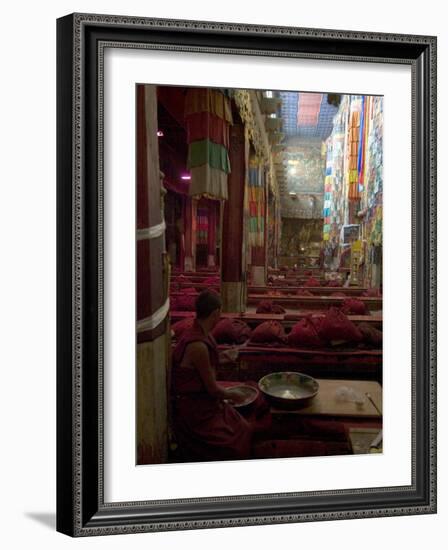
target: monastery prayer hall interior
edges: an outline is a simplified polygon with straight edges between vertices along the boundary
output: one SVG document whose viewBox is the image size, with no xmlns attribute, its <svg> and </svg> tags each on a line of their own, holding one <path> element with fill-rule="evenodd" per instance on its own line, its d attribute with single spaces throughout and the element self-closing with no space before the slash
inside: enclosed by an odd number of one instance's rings
<svg viewBox="0 0 448 550">
<path fill-rule="evenodd" d="M 207 88 L 139 84 L 136 95 L 136 464 L 147 464 L 308 457 L 382 453 L 382 281 L 383 97 L 292 91 Z"/>
</svg>

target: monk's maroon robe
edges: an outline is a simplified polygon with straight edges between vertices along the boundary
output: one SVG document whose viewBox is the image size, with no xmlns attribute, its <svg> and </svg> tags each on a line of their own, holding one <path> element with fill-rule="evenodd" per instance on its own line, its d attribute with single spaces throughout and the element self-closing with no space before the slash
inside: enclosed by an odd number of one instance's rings
<svg viewBox="0 0 448 550">
<path fill-rule="evenodd" d="M 192 328 L 184 332 L 173 352 L 172 386 L 173 426 L 178 444 L 183 453 L 190 460 L 211 460 L 242 459 L 249 458 L 251 449 L 252 428 L 250 423 L 231 405 L 210 395 L 207 391 L 196 368 L 180 366 L 187 346 L 191 343 L 199 341 L 205 343 L 209 352 L 211 366 L 215 369 L 218 363 L 218 351 L 216 343 L 211 335 L 205 335 L 200 325 L 195 321 Z"/>
</svg>

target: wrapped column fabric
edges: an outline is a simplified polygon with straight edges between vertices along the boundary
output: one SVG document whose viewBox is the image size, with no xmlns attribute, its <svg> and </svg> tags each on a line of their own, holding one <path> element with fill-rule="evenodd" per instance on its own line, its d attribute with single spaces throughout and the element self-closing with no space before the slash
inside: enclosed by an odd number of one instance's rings
<svg viewBox="0 0 448 550">
<path fill-rule="evenodd" d="M 188 155 L 187 166 L 190 170 L 191 176 L 189 192 L 190 196 L 218 199 L 228 199 L 227 177 L 230 172 L 230 165 L 228 153 L 229 145 L 229 126 L 232 122 L 230 99 L 219 90 L 204 88 L 192 88 L 187 91 L 185 106 L 185 113 L 188 148 Z"/>
<path fill-rule="evenodd" d="M 185 104 L 185 116 L 188 117 L 188 116 L 196 113 L 207 112 L 216 116 L 224 120 L 229 124 L 233 124 L 230 101 L 221 91 L 208 88 L 189 88 L 187 92 Z"/>
<path fill-rule="evenodd" d="M 201 166 L 205 164 L 209 164 L 213 168 L 223 171 L 227 174 L 230 173 L 230 163 L 227 149 L 223 146 L 215 143 L 207 139 L 194 142 L 189 145 L 187 167 L 190 168 Z"/>
<path fill-rule="evenodd" d="M 192 196 L 200 196 L 213 199 L 228 199 L 228 174 L 218 169 L 212 167 L 208 164 L 204 164 L 190 169 L 191 179 L 189 193 Z"/>
<path fill-rule="evenodd" d="M 224 146 L 228 151 L 229 147 L 229 124 L 223 119 L 206 111 L 192 114 L 187 117 L 187 142 L 188 144 L 208 138 L 211 142 Z"/>
</svg>

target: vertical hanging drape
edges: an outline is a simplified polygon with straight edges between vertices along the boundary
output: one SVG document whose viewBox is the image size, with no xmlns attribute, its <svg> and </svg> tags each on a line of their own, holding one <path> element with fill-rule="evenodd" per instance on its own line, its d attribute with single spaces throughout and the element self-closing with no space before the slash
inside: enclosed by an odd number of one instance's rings
<svg viewBox="0 0 448 550">
<path fill-rule="evenodd" d="M 208 246 L 209 266 L 212 261 L 215 266 L 216 246 L 217 220 L 218 220 L 217 211 L 219 207 L 219 202 L 209 200 L 208 217 Z"/>
<path fill-rule="evenodd" d="M 198 204 L 197 211 L 197 244 L 208 244 L 208 232 L 209 228 L 208 211 L 208 207 Z"/>
<path fill-rule="evenodd" d="M 360 194 L 358 185 L 359 181 L 358 164 L 358 159 L 360 135 L 361 115 L 361 111 L 357 107 L 357 103 L 353 102 L 352 106 L 353 108 L 350 114 L 348 142 L 348 197 L 349 201 L 356 201 L 360 199 Z"/>
<path fill-rule="evenodd" d="M 228 175 L 231 169 L 228 155 L 229 145 L 229 126 L 233 123 L 230 102 L 229 98 L 219 90 L 204 88 L 188 88 L 185 104 L 185 114 L 188 148 L 188 155 L 187 166 L 191 174 L 189 194 L 195 198 L 206 197 L 216 199 L 228 199 Z"/>
<path fill-rule="evenodd" d="M 249 160 L 248 185 L 249 228 L 249 245 L 253 247 L 257 246 L 261 247 L 264 246 L 265 203 L 265 187 L 264 168 L 260 161 L 255 156 Z"/>
</svg>

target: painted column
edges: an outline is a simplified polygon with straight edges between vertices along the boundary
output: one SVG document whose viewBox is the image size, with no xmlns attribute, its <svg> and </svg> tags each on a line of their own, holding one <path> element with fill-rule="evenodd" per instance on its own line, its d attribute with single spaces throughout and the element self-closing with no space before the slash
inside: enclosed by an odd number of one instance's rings
<svg viewBox="0 0 448 550">
<path fill-rule="evenodd" d="M 222 226 L 223 228 L 221 252 L 221 269 L 222 281 L 221 290 L 224 312 L 243 312 L 246 308 L 246 284 L 244 250 L 244 235 L 245 231 L 244 216 L 244 204 L 246 175 L 249 144 L 248 140 L 245 136 L 244 125 L 240 122 L 234 124 L 230 129 L 230 143 L 229 156 L 231 168 L 231 172 L 228 177 L 228 200 L 224 202 Z"/>
<path fill-rule="evenodd" d="M 168 332 L 168 295 L 169 263 L 165 248 L 165 226 L 163 217 L 162 186 L 159 168 L 159 158 L 157 136 L 157 110 L 156 87 L 140 85 L 137 89 L 137 289 L 136 297 L 137 337 L 137 386 L 136 390 L 137 406 L 137 419 L 136 423 L 137 437 L 137 464 L 165 462 L 167 457 L 168 436 L 167 410 Z"/>
</svg>

